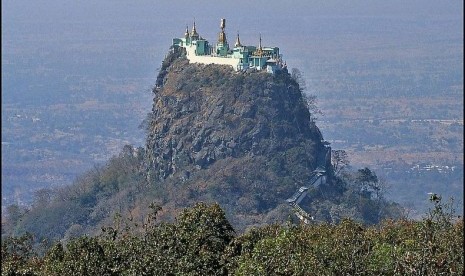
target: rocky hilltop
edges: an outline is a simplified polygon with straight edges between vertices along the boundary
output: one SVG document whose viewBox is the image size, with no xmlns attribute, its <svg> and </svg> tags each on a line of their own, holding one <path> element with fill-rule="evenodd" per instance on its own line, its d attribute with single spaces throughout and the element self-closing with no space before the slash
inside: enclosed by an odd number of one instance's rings
<svg viewBox="0 0 465 276">
<path fill-rule="evenodd" d="M 172 192 L 167 198 L 174 200 L 181 198 L 184 203 L 201 200 L 217 201 L 232 213 L 265 215 L 279 206 L 299 187 L 310 179 L 310 173 L 318 166 L 330 166 L 328 155 L 329 148 L 324 146 L 322 136 L 318 128 L 310 118 L 310 114 L 298 82 L 285 70 L 272 74 L 257 71 L 251 72 L 235 72 L 228 66 L 211 64 L 207 65 L 191 64 L 179 53 L 171 53 L 164 61 L 155 87 L 153 108 L 149 118 L 146 148 L 146 160 L 150 182 Z M 264 218 L 257 215 L 257 221 Z"/>
<path fill-rule="evenodd" d="M 250 227 L 273 223 L 282 223 L 291 220 L 298 222 L 293 210 L 286 201 L 302 186 L 309 186 L 308 195 L 298 204 L 318 222 L 337 223 L 346 216 L 365 223 L 374 224 L 385 218 L 400 217 L 402 210 L 397 204 L 386 201 L 382 195 L 383 190 L 375 174 L 366 168 L 353 173 L 347 172 L 342 175 L 334 172 L 331 163 L 331 149 L 325 145 L 322 135 L 313 121 L 296 77 L 284 70 L 271 74 L 259 71 L 249 72 L 235 72 L 229 66 L 189 64 L 182 52 L 171 52 L 164 60 L 153 91 L 153 109 L 144 124 L 147 128 L 146 147 L 137 149 L 127 144 L 120 154 L 111 158 L 105 165 L 95 167 L 80 177 L 71 185 L 54 190 L 46 189 L 36 191 L 33 205 L 29 209 L 14 205 L 7 208 L 8 218 L 2 225 L 2 236 L 15 235 L 30 232 L 40 239 L 68 239 L 84 235 L 95 235 L 109 225 L 121 227 L 121 217 L 128 218 L 125 222 L 143 227 L 150 220 L 153 207 L 157 210 L 157 221 L 170 221 L 184 208 L 192 206 L 201 201 L 208 203 L 218 202 L 236 231 L 243 231 Z M 313 170 L 325 168 L 326 181 L 317 187 L 310 185 Z M 341 169 L 336 165 L 337 173 Z"/>
</svg>

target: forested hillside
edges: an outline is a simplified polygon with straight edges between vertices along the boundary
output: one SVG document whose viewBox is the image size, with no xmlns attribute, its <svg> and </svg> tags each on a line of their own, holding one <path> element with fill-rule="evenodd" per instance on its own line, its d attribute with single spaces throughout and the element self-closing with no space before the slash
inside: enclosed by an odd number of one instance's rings
<svg viewBox="0 0 465 276">
<path fill-rule="evenodd" d="M 352 220 L 344 220 L 337 225 L 324 224 L 316 225 L 279 225 L 273 224 L 253 229 L 239 236 L 226 218 L 224 211 L 216 204 L 209 205 L 201 203 L 183 211 L 174 223 L 156 223 L 157 214 L 163 211 L 159 206 L 150 205 L 151 211 L 141 230 L 130 217 L 116 217 L 113 225 L 102 229 L 102 233 L 94 237 L 80 237 L 65 243 L 56 241 L 45 254 L 31 248 L 35 240 L 30 235 L 2 240 L 2 275 L 462 275 L 464 262 L 463 255 L 463 219 L 456 220 L 448 204 L 442 204 L 440 197 L 431 198 L 434 207 L 422 221 L 388 220 L 377 226 L 366 227 Z"/>
</svg>

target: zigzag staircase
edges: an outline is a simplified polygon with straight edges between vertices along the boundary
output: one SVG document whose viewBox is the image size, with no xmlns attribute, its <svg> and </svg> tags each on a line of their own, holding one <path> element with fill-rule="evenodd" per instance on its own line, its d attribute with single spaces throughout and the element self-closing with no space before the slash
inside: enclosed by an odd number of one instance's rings
<svg viewBox="0 0 465 276">
<path fill-rule="evenodd" d="M 317 187 L 321 184 L 326 181 L 326 171 L 323 167 L 318 167 L 312 172 L 312 176 L 309 182 L 311 184 L 308 186 L 302 186 L 295 192 L 293 196 L 287 199 L 288 204 L 293 207 L 295 215 L 303 222 L 307 224 L 311 223 L 309 222 L 315 219 L 311 216 L 304 210 L 298 205 L 303 199 L 307 194 L 310 187 L 311 186 Z"/>
</svg>

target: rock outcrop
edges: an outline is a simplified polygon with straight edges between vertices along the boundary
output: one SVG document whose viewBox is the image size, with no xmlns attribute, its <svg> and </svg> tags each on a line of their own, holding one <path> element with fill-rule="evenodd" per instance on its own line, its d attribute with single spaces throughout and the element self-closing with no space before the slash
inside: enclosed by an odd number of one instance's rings
<svg viewBox="0 0 465 276">
<path fill-rule="evenodd" d="M 321 134 L 317 127 L 310 119 L 310 114 L 298 84 L 286 70 L 274 75 L 263 72 L 234 72 L 229 66 L 191 64 L 180 54 L 171 53 L 165 60 L 155 86 L 153 107 L 148 126 L 146 153 L 149 178 L 154 184 L 163 186 L 168 190 L 173 191 L 172 196 L 181 193 L 178 183 L 183 183 L 183 191 L 188 190 L 192 200 L 209 200 L 218 201 L 228 209 L 242 207 L 258 213 L 268 212 L 278 205 L 300 185 L 309 179 L 311 171 L 328 160 L 324 159 L 328 149 L 323 145 Z M 235 191 L 230 195 L 234 200 L 222 198 L 220 189 Z M 234 205 L 243 200 L 242 206 Z"/>
</svg>

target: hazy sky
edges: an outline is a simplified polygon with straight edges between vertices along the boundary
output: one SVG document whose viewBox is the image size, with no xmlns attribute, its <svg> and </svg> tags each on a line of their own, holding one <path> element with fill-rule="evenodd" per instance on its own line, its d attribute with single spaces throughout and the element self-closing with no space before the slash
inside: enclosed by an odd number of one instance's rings
<svg viewBox="0 0 465 276">
<path fill-rule="evenodd" d="M 51 40 L 82 41 L 95 37 L 101 37 L 104 30 L 106 37 L 121 39 L 121 32 L 126 35 L 125 39 L 146 39 L 157 45 L 168 47 L 175 32 L 182 33 L 187 23 L 190 27 L 195 17 L 200 34 L 210 40 L 217 35 L 220 18 L 227 18 L 227 32 L 232 35 L 239 31 L 245 43 L 253 44 L 249 40 L 255 40 L 259 33 L 262 33 L 265 41 L 286 46 L 282 41 L 273 41 L 273 32 L 301 33 L 304 38 L 319 30 L 330 34 L 332 30 L 346 31 L 348 27 L 351 32 L 363 28 L 373 28 L 372 22 L 355 26 L 347 26 L 341 19 L 355 17 L 359 19 L 368 18 L 400 18 L 404 20 L 423 20 L 425 24 L 438 18 L 455 20 L 456 24 L 443 31 L 456 33 L 463 37 L 463 1 L 459 0 L 442 1 L 430 0 L 402 0 L 382 1 L 378 0 L 328 1 L 323 0 L 313 1 L 304 0 L 284 1 L 269 1 L 265 0 L 253 1 L 238 0 L 232 1 L 221 1 L 199 0 L 195 1 L 179 0 L 140 0 L 136 1 L 108 0 L 91 1 L 87 0 L 39 0 L 35 1 L 21 0 L 2 0 L 2 50 L 9 50 L 14 43 L 24 43 L 21 36 L 26 32 L 49 35 Z M 307 26 L 308 20 L 317 18 L 334 18 L 333 26 Z"/>
<path fill-rule="evenodd" d="M 160 17 L 167 22 L 173 21 L 185 23 L 191 22 L 194 17 L 200 22 L 209 22 L 207 24 L 218 21 L 218 18 L 225 17 L 235 24 L 243 23 L 258 24 L 273 21 L 285 25 L 289 23 L 289 18 L 296 17 L 314 17 L 323 16 L 327 17 L 360 16 L 397 16 L 428 17 L 442 16 L 463 18 L 463 1 L 457 0 L 442 1 L 430 0 L 400 0 L 382 1 L 378 0 L 328 1 L 323 0 L 313 1 L 304 0 L 284 1 L 246 1 L 242 0 L 224 1 L 199 0 L 195 1 L 171 0 L 153 1 L 145 0 L 131 1 L 113 0 L 85 1 L 73 0 L 39 0 L 35 1 L 21 0 L 3 0 L 2 5 L 2 30 L 12 28 L 11 24 L 19 21 L 28 22 L 49 22 L 53 23 L 70 22 L 108 23 L 129 20 L 149 21 Z"/>
</svg>

